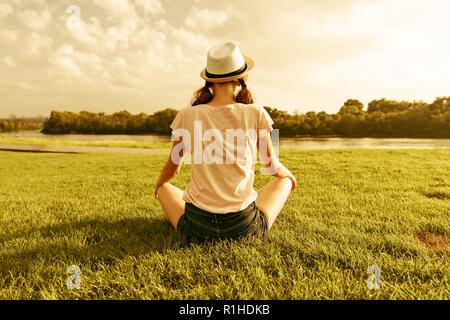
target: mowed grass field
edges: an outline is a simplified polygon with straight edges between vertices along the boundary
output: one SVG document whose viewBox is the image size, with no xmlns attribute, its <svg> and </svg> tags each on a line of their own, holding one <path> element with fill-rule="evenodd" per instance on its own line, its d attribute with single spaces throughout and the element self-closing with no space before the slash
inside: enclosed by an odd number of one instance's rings
<svg viewBox="0 0 450 320">
<path fill-rule="evenodd" d="M 299 179 L 299 189 L 291 194 L 283 211 L 275 223 L 268 241 L 250 238 L 239 241 L 224 241 L 202 245 L 185 243 L 170 227 L 153 194 L 153 185 L 165 160 L 166 156 L 130 155 L 77 155 L 14 153 L 0 152 L 0 299 L 450 299 L 450 150 L 441 150 L 354 150 L 308 151 L 281 150 L 280 157 Z M 367 268 L 375 262 L 381 270 L 382 288 L 369 291 L 366 284 Z M 69 290 L 66 285 L 67 269 L 71 264 L 81 267 L 81 290 Z M 183 188 L 188 184 L 189 167 L 185 166 L 173 183 Z M 261 187 L 271 177 L 257 176 L 255 188 Z"/>
<path fill-rule="evenodd" d="M 2 136 L 0 133 L 0 144 L 34 145 L 43 146 L 68 146 L 91 147 L 121 147 L 134 148 L 155 149 L 159 149 L 170 148 L 172 142 L 168 141 L 131 141 L 123 140 L 125 141 L 111 140 L 96 140 L 90 141 L 74 140 L 70 140 L 62 138 L 58 139 L 45 139 L 30 137 L 18 137 Z"/>
</svg>

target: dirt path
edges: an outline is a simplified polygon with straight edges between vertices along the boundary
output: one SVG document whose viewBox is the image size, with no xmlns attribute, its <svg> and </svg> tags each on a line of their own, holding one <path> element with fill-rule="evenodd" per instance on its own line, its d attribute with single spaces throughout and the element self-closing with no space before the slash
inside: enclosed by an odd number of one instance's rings
<svg viewBox="0 0 450 320">
<path fill-rule="evenodd" d="M 57 153 L 78 154 L 143 154 L 160 155 L 169 154 L 170 150 L 168 149 L 154 149 L 138 148 L 116 147 L 100 147 L 78 146 L 48 146 L 30 145 L 8 144 L 0 144 L 0 151 L 27 152 Z"/>
</svg>

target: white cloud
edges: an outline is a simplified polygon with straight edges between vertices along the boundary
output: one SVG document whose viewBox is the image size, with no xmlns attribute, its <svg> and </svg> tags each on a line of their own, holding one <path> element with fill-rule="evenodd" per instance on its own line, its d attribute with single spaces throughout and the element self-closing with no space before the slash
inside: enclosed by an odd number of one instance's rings
<svg viewBox="0 0 450 320">
<path fill-rule="evenodd" d="M 55 52 L 49 57 L 49 62 L 55 67 L 57 68 L 53 70 L 59 74 L 65 75 L 70 77 L 74 76 L 77 78 L 82 78 L 83 84 L 92 84 L 92 77 L 97 81 L 101 82 L 101 75 L 104 70 L 104 66 L 102 64 L 102 60 L 96 53 L 89 53 L 82 51 L 77 51 L 71 44 L 64 44 Z"/>
<path fill-rule="evenodd" d="M 12 30 L 4 30 L 1 32 L 1 36 L 2 40 L 7 40 L 9 42 L 14 42 L 18 39 L 17 32 L 18 31 Z"/>
<path fill-rule="evenodd" d="M 88 53 L 76 51 L 74 51 L 73 56 L 75 61 L 80 65 L 82 69 L 85 73 L 94 74 L 99 73 L 105 70 L 105 65 L 103 65 L 103 60 L 100 56 L 95 53 Z"/>
<path fill-rule="evenodd" d="M 22 52 L 23 56 L 28 57 L 37 57 L 40 55 L 42 50 L 46 50 L 51 48 L 52 44 L 52 40 L 48 37 L 44 35 L 39 34 L 35 32 L 32 32 L 26 39 L 23 45 Z"/>
<path fill-rule="evenodd" d="M 165 11 L 160 1 L 158 0 L 137 0 L 135 1 L 137 8 L 142 8 L 144 11 L 146 15 L 153 15 L 158 14 L 166 12 Z"/>
<path fill-rule="evenodd" d="M 11 68 L 15 67 L 15 63 L 13 59 L 9 56 L 7 56 L 3 58 L 3 62 L 6 66 Z"/>
<path fill-rule="evenodd" d="M 81 77 L 81 71 L 78 65 L 74 62 L 72 58 L 66 56 L 62 56 L 57 59 L 57 63 L 61 66 L 68 72 L 69 72 L 69 75 L 73 75 L 77 77 Z"/>
<path fill-rule="evenodd" d="M 67 29 L 70 34 L 74 39 L 83 44 L 90 46 L 94 46 L 98 45 L 98 40 L 96 36 L 93 34 L 101 34 L 102 31 L 98 30 L 98 27 L 94 24 L 88 24 L 83 21 L 80 22 L 80 26 L 79 28 Z"/>
<path fill-rule="evenodd" d="M 192 7 L 185 21 L 186 26 L 193 28 L 196 28 L 205 30 L 223 25 L 230 17 L 229 13 L 223 10 L 213 10 L 206 8 L 202 8 L 200 9 L 196 7 Z"/>
<path fill-rule="evenodd" d="M 159 19 L 156 24 L 155 27 L 159 30 L 163 32 L 167 32 L 169 30 L 170 26 L 167 20 L 163 19 Z"/>
<path fill-rule="evenodd" d="M 128 15 L 122 18 L 121 23 L 119 27 L 119 32 L 128 36 L 130 36 L 134 34 L 137 30 L 140 24 L 140 19 L 136 12 L 135 13 L 134 9 Z"/>
<path fill-rule="evenodd" d="M 142 27 L 142 21 L 136 11 L 134 6 L 127 0 L 118 0 L 110 1 L 96 0 L 94 3 L 103 9 L 110 15 L 110 19 L 102 19 L 110 22 L 110 27 L 105 27 L 105 31 L 98 34 L 97 37 L 98 39 L 96 45 L 102 44 L 103 48 L 109 51 L 114 51 L 118 49 L 124 50 L 129 48 L 129 43 L 134 36 Z"/>
<path fill-rule="evenodd" d="M 27 10 L 23 12 L 22 12 L 17 15 L 18 20 L 25 26 L 33 30 L 38 30 L 36 31 L 44 30 L 49 26 L 52 20 L 52 17 L 50 12 L 48 11 L 44 11 L 39 14 L 39 13 L 34 10 Z"/>
<path fill-rule="evenodd" d="M 0 18 L 3 19 L 7 17 L 13 13 L 13 7 L 7 3 L 0 3 Z"/>
<path fill-rule="evenodd" d="M 101 0 L 94 0 L 93 3 L 108 12 L 111 16 L 116 17 L 120 17 L 127 16 L 130 12 L 134 11 L 134 7 L 130 4 L 128 0 L 115 0 L 111 1 Z"/>
<path fill-rule="evenodd" d="M 146 27 L 142 28 L 131 37 L 130 42 L 131 46 L 142 47 L 150 47 L 158 49 L 158 50 L 166 48 L 167 40 L 167 36 L 162 32 L 154 30 L 153 28 Z"/>
<path fill-rule="evenodd" d="M 176 59 L 179 61 L 183 61 L 185 57 L 184 58 L 184 53 L 182 49 L 179 45 L 176 45 L 174 49 Z"/>
<path fill-rule="evenodd" d="M 58 53 L 62 55 L 71 55 L 74 51 L 74 49 L 72 45 L 65 44 L 58 49 Z"/>
<path fill-rule="evenodd" d="M 173 28 L 171 32 L 172 37 L 174 38 L 176 43 L 180 43 L 186 47 L 191 49 L 195 49 L 199 52 L 206 50 L 211 44 L 210 40 L 200 33 L 196 33 L 182 28 L 179 29 Z"/>
<path fill-rule="evenodd" d="M 116 27 L 112 27 L 108 28 L 103 39 L 102 39 L 106 49 L 110 51 L 115 51 L 117 48 L 122 49 L 126 49 L 128 46 L 128 34 L 121 29 Z"/>
<path fill-rule="evenodd" d="M 151 49 L 149 49 L 146 54 L 146 61 L 145 61 L 149 71 L 153 73 L 154 75 L 155 70 L 164 73 L 171 73 L 175 70 L 173 66 L 169 63 L 165 61 L 164 57 L 155 50 Z"/>
<path fill-rule="evenodd" d="M 116 57 L 115 62 L 116 66 L 118 66 L 122 68 L 123 66 L 123 68 L 127 67 L 127 65 L 126 60 L 122 57 Z"/>
</svg>

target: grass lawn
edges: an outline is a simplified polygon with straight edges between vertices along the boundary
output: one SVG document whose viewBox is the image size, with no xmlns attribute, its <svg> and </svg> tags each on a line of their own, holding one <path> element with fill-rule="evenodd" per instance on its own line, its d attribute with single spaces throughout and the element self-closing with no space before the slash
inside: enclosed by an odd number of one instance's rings
<svg viewBox="0 0 450 320">
<path fill-rule="evenodd" d="M 9 144 L 28 145 L 51 146 L 59 146 L 102 147 L 123 147 L 134 148 L 157 149 L 170 148 L 172 142 L 160 141 L 136 141 L 98 140 L 86 141 L 82 140 L 54 139 L 43 139 L 31 137 L 17 137 L 1 136 L 0 134 L 0 144 Z"/>
<path fill-rule="evenodd" d="M 430 151 L 386 150 L 281 151 L 281 158 L 298 178 L 300 188 L 292 194 L 271 231 L 271 238 L 267 241 L 251 238 L 238 242 L 225 241 L 204 245 L 187 245 L 172 231 L 152 193 L 153 185 L 166 157 L 143 155 L 75 155 L 14 153 L 0 152 L 0 299 L 311 299 L 450 299 L 450 149 Z M 381 269 L 382 289 L 370 290 L 366 286 L 367 268 L 374 263 Z M 81 290 L 68 290 L 66 268 L 73 264 L 81 267 Z M 185 167 L 173 183 L 184 188 L 188 181 L 189 167 Z M 271 178 L 258 176 L 255 187 L 259 188 Z"/>
</svg>

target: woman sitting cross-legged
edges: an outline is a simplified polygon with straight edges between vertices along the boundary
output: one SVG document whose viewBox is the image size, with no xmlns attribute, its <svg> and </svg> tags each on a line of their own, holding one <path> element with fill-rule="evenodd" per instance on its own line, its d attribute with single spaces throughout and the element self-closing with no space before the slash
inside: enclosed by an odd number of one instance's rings
<svg viewBox="0 0 450 320">
<path fill-rule="evenodd" d="M 246 84 L 248 73 L 254 66 L 253 60 L 241 54 L 239 47 L 233 41 L 212 47 L 209 51 L 207 58 L 207 67 L 200 73 L 206 85 L 195 93 L 192 105 L 179 111 L 171 125 L 173 143 L 170 157 L 164 167 L 156 184 L 155 193 L 171 225 L 178 231 L 190 238 L 206 240 L 210 239 L 239 238 L 247 235 L 266 236 L 285 203 L 290 192 L 296 188 L 296 180 L 292 173 L 277 159 L 270 135 L 273 122 L 266 110 L 254 102 Z M 182 161 L 190 157 L 191 169 L 191 180 L 185 192 L 168 182 L 180 172 Z M 274 177 L 269 183 L 256 192 L 253 187 L 256 157 L 258 153 L 265 171 Z M 239 93 L 234 93 L 239 87 Z"/>
</svg>

